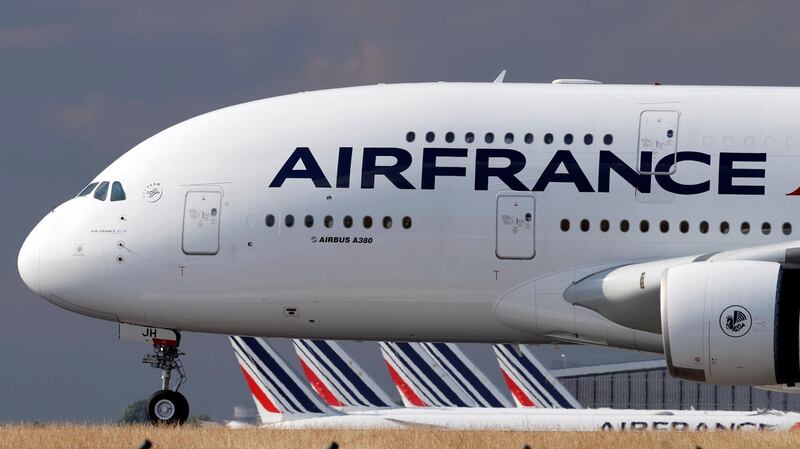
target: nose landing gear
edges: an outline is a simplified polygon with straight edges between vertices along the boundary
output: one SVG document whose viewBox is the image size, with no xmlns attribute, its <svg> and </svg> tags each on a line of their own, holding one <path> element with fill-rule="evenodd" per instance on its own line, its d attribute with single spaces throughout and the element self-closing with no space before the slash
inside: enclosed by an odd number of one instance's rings
<svg viewBox="0 0 800 449">
<path fill-rule="evenodd" d="M 175 331 L 176 336 L 175 340 L 152 338 L 154 352 L 145 356 L 141 362 L 161 370 L 162 389 L 149 396 L 146 406 L 147 418 L 155 425 L 181 425 L 185 423 L 189 415 L 189 406 L 187 400 L 178 390 L 187 379 L 179 356 L 186 355 L 177 348 L 180 341 L 180 335 Z M 171 378 L 174 369 L 180 376 L 174 389 L 171 389 Z"/>
</svg>

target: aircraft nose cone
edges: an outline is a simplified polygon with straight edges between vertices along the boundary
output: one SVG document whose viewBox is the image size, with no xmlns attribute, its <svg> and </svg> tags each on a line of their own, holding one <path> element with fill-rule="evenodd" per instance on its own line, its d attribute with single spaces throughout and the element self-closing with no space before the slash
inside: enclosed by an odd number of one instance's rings
<svg viewBox="0 0 800 449">
<path fill-rule="evenodd" d="M 25 240 L 20 250 L 18 257 L 18 269 L 20 276 L 25 284 L 34 292 L 39 293 L 39 245 L 32 232 Z"/>
<path fill-rule="evenodd" d="M 20 276 L 29 289 L 38 294 L 40 293 L 40 246 L 43 233 L 44 223 L 48 218 L 44 218 L 31 232 L 25 240 L 18 254 L 18 269 Z"/>
</svg>

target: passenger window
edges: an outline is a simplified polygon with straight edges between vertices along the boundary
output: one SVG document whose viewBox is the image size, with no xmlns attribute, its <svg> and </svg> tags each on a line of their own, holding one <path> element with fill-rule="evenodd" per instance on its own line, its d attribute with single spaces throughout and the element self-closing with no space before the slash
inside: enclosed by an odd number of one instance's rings
<svg viewBox="0 0 800 449">
<path fill-rule="evenodd" d="M 785 222 L 782 227 L 782 231 L 784 235 L 790 235 L 792 232 L 792 227 L 791 223 Z"/>
<path fill-rule="evenodd" d="M 304 220 L 305 226 L 309 228 L 313 226 L 314 222 L 313 216 L 309 215 L 306 215 Z"/>
<path fill-rule="evenodd" d="M 570 227 L 570 223 L 568 219 L 562 219 L 560 223 L 560 229 L 564 232 L 565 232 L 569 231 Z"/>
<path fill-rule="evenodd" d="M 590 228 L 590 223 L 588 219 L 582 219 L 580 223 L 580 227 L 581 231 L 586 232 L 588 232 Z"/>
<path fill-rule="evenodd" d="M 661 233 L 667 233 L 669 230 L 669 222 L 665 220 L 662 220 L 659 225 Z"/>
<path fill-rule="evenodd" d="M 585 145 L 591 145 L 593 142 L 593 135 L 591 134 L 586 134 L 583 140 Z"/>
<path fill-rule="evenodd" d="M 465 134 L 465 141 L 466 143 L 470 143 L 474 142 L 474 133 L 470 132 L 469 132 Z"/>
<path fill-rule="evenodd" d="M 603 141 L 605 145 L 611 145 L 613 142 L 613 137 L 611 134 L 608 134 L 604 135 Z"/>
<path fill-rule="evenodd" d="M 750 232 L 750 226 L 749 222 L 743 222 L 741 225 L 741 232 L 746 235 L 747 234 Z"/>
<path fill-rule="evenodd" d="M 770 223 L 766 222 L 765 221 L 762 225 L 761 230 L 764 235 L 766 235 L 770 234 L 771 230 L 771 226 Z"/>
<path fill-rule="evenodd" d="M 351 228 L 353 224 L 353 219 L 352 217 L 348 215 L 349 216 L 345 216 L 343 220 L 343 224 L 345 228 Z"/>
<path fill-rule="evenodd" d="M 328 215 L 324 217 L 324 226 L 327 228 L 331 228 L 333 225 L 333 221 L 334 223 L 333 217 L 329 215 Z"/>
<path fill-rule="evenodd" d="M 688 222 L 684 220 L 685 221 L 681 221 L 679 226 L 680 230 L 680 232 L 685 234 L 686 233 L 689 231 L 689 224 Z"/>
<path fill-rule="evenodd" d="M 605 219 L 602 219 L 600 223 L 600 228 L 602 232 L 608 232 L 608 231 L 610 227 L 609 221 Z"/>
<path fill-rule="evenodd" d="M 89 195 L 94 189 L 98 184 L 98 182 L 95 182 L 91 183 L 87 186 L 80 192 L 78 196 L 81 197 Z"/>
<path fill-rule="evenodd" d="M 435 134 L 432 132 L 427 132 L 425 138 L 426 141 L 430 143 L 431 142 L 433 142 L 435 138 Z"/>
<path fill-rule="evenodd" d="M 270 214 L 268 214 L 265 218 L 265 223 L 267 227 L 271 227 L 274 226 L 275 222 L 275 218 L 274 215 Z"/>
<path fill-rule="evenodd" d="M 109 186 L 109 182 L 105 181 L 101 183 L 100 184 L 95 191 L 94 196 L 94 198 L 101 201 L 105 201 L 105 200 L 107 196 Z"/>
<path fill-rule="evenodd" d="M 285 226 L 290 228 L 291 227 L 294 225 L 294 219 L 293 215 L 287 215 L 285 218 Z"/>
<path fill-rule="evenodd" d="M 544 140 L 545 144 L 549 144 L 548 145 L 553 143 L 553 136 L 551 133 L 547 133 L 546 135 L 545 133 Z"/>
<path fill-rule="evenodd" d="M 387 216 L 386 215 L 383 219 L 383 227 L 386 229 L 390 229 L 392 226 L 392 221 L 391 217 Z"/>
<path fill-rule="evenodd" d="M 506 133 L 504 138 L 504 142 L 507 144 L 509 144 L 513 143 L 514 139 L 514 135 L 511 133 Z"/>
<path fill-rule="evenodd" d="M 445 141 L 448 143 L 452 143 L 454 140 L 454 133 L 452 132 L 447 132 L 445 136 Z"/>
<path fill-rule="evenodd" d="M 620 223 L 620 230 L 624 233 L 628 232 L 630 228 L 630 224 L 628 220 L 622 220 Z"/>
<path fill-rule="evenodd" d="M 573 135 L 568 133 L 569 134 L 565 134 L 564 139 L 564 143 L 567 145 L 571 145 L 573 142 Z"/>
<path fill-rule="evenodd" d="M 524 135 L 524 140 L 526 144 L 530 144 L 533 142 L 534 138 L 533 134 L 529 133 L 528 133 Z"/>
<path fill-rule="evenodd" d="M 110 201 L 122 201 L 126 199 L 126 195 L 123 188 L 122 184 L 115 180 L 112 184 L 111 190 Z"/>
<path fill-rule="evenodd" d="M 727 234 L 729 231 L 729 223 L 725 221 L 724 221 L 720 223 L 720 232 L 723 234 Z"/>
<path fill-rule="evenodd" d="M 409 142 L 413 142 L 415 139 L 415 134 L 413 131 L 409 131 L 406 135 L 406 141 Z"/>
<path fill-rule="evenodd" d="M 701 221 L 699 225 L 699 229 L 702 234 L 704 234 L 708 233 L 709 229 L 709 223 L 706 221 Z"/>
<path fill-rule="evenodd" d="M 640 231 L 643 233 L 647 233 L 649 230 L 649 222 L 646 220 L 641 220 L 640 223 Z"/>
<path fill-rule="evenodd" d="M 363 219 L 363 224 L 364 228 L 369 229 L 371 228 L 372 224 L 372 217 L 370 216 L 365 216 Z"/>
<path fill-rule="evenodd" d="M 494 139 L 494 137 L 493 133 L 490 132 L 485 134 L 485 142 L 488 143 L 493 143 Z"/>
<path fill-rule="evenodd" d="M 407 229 L 411 228 L 412 224 L 412 220 L 411 217 L 407 216 L 406 215 L 403 219 L 402 224 L 403 228 Z"/>
</svg>

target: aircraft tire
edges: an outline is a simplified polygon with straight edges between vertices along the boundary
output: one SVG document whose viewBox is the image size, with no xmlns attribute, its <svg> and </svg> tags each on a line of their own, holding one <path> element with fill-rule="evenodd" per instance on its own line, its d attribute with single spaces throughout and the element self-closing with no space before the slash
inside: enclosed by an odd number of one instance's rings
<svg viewBox="0 0 800 449">
<path fill-rule="evenodd" d="M 183 425 L 186 421 L 189 415 L 189 407 L 188 402 L 184 396 L 176 391 L 168 390 L 160 390 L 151 395 L 147 402 L 147 417 L 153 425 Z"/>
</svg>

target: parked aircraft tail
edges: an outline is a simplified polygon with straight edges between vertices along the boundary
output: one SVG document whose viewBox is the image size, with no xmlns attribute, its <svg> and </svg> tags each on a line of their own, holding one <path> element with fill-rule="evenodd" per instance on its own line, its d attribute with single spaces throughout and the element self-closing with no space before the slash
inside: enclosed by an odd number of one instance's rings
<svg viewBox="0 0 800 449">
<path fill-rule="evenodd" d="M 421 343 L 430 356 L 456 381 L 460 390 L 468 396 L 464 401 L 471 400 L 479 407 L 513 407 L 506 396 L 502 393 L 498 389 L 476 365 L 466 356 L 456 344 L 450 343 Z"/>
<path fill-rule="evenodd" d="M 527 347 L 508 344 L 495 344 L 494 349 L 505 381 L 518 407 L 567 408 L 583 408 L 570 392 L 553 376 L 548 372 Z"/>
<path fill-rule="evenodd" d="M 337 414 L 317 398 L 267 342 L 260 338 L 231 336 L 230 340 L 244 377 L 250 390 L 259 413 L 262 423 L 322 416 Z"/>
<path fill-rule="evenodd" d="M 488 407 L 492 406 L 501 407 L 508 403 L 479 370 L 464 355 L 455 345 L 442 343 L 429 344 L 402 342 L 380 342 L 381 351 L 392 379 L 399 391 L 406 407 Z"/>
<path fill-rule="evenodd" d="M 394 407 L 393 403 L 389 396 L 335 341 L 295 339 L 293 343 L 307 380 L 328 405 L 339 409 L 350 410 Z"/>
</svg>

